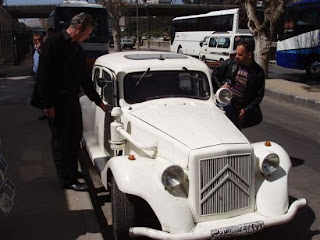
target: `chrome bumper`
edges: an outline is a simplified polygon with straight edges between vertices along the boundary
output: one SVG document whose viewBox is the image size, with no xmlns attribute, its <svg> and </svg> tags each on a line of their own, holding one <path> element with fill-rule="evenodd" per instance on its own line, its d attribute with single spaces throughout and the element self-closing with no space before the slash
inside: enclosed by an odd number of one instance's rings
<svg viewBox="0 0 320 240">
<path fill-rule="evenodd" d="M 224 228 L 254 222 L 261 221 L 264 223 L 264 227 L 269 227 L 285 223 L 290 221 L 295 215 L 298 209 L 306 205 L 307 203 L 306 199 L 302 198 L 297 200 L 291 204 L 286 214 L 280 216 L 274 217 L 266 217 L 259 214 L 258 212 L 246 214 L 226 219 L 206 222 L 198 223 L 192 231 L 187 233 L 173 234 L 149 228 L 141 227 L 134 227 L 129 229 L 129 233 L 131 237 L 135 237 L 144 236 L 154 239 L 169 240 L 192 240 L 211 239 L 211 230 Z M 219 239 L 223 238 L 223 236 L 220 238 Z"/>
</svg>

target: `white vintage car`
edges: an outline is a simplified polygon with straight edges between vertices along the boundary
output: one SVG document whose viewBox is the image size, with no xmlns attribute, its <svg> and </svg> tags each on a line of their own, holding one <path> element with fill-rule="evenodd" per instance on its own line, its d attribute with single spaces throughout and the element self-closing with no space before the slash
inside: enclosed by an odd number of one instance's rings
<svg viewBox="0 0 320 240">
<path fill-rule="evenodd" d="M 231 100 L 229 90 L 224 90 L 213 93 L 210 70 L 205 64 L 196 58 L 174 53 L 134 51 L 114 53 L 102 56 L 96 60 L 93 71 L 93 79 L 96 89 L 110 106 L 111 114 L 106 114 L 85 96 L 81 97 L 84 125 L 83 139 L 84 145 L 93 163 L 98 169 L 105 188 L 111 192 L 113 223 L 113 231 L 116 239 L 121 240 L 144 236 L 154 239 L 219 239 L 232 236 L 248 235 L 269 227 L 287 222 L 293 218 L 298 208 L 307 204 L 305 199 L 296 200 L 289 207 L 288 196 L 288 174 L 291 167 L 291 161 L 285 150 L 276 143 L 267 141 L 253 144 L 228 120 L 220 106 L 227 103 Z M 156 220 L 154 225 L 145 220 L 150 212 Z"/>
</svg>

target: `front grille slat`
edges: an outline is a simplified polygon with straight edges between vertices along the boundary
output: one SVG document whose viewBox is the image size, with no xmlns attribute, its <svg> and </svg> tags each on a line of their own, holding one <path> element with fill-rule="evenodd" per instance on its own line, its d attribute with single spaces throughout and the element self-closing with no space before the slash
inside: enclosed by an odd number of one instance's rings
<svg viewBox="0 0 320 240">
<path fill-rule="evenodd" d="M 228 156 L 216 158 L 200 160 L 200 167 L 199 171 L 200 181 L 200 189 L 199 193 L 200 197 L 200 215 L 203 216 L 225 213 L 249 207 L 250 203 L 251 177 L 251 155 L 239 155 L 237 156 Z"/>
</svg>

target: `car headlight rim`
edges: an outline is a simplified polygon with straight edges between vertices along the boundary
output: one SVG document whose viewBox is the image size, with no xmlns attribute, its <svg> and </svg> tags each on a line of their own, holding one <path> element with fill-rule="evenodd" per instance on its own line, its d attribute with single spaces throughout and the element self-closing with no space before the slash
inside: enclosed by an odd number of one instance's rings
<svg viewBox="0 0 320 240">
<path fill-rule="evenodd" d="M 220 104 L 227 105 L 231 102 L 232 98 L 232 93 L 230 89 L 226 88 L 220 88 L 216 93 L 216 99 Z"/>
<path fill-rule="evenodd" d="M 266 176 L 271 176 L 278 168 L 280 161 L 280 160 L 279 156 L 275 153 L 270 153 L 266 155 L 261 162 L 260 167 L 261 172 Z"/>
<path fill-rule="evenodd" d="M 176 165 L 172 165 L 168 167 L 163 171 L 161 178 L 162 183 L 166 189 L 171 189 L 179 186 L 182 184 L 184 177 L 185 174 L 183 170 L 180 166 Z"/>
</svg>

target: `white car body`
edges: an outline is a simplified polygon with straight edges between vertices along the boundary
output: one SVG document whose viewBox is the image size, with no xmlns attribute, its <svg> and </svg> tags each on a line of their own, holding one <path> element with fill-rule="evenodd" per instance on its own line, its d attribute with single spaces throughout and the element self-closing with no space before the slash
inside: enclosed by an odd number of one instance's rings
<svg viewBox="0 0 320 240">
<path fill-rule="evenodd" d="M 242 30 L 242 32 L 231 33 L 225 32 L 227 33 L 221 33 L 217 32 L 205 37 L 200 43 L 199 58 L 204 61 L 224 61 L 230 58 L 235 56 L 237 43 L 242 40 L 249 40 L 249 39 L 253 41 L 253 35 L 248 31 Z"/>
<path fill-rule="evenodd" d="M 296 200 L 289 207 L 287 178 L 291 165 L 290 158 L 283 148 L 275 143 L 260 142 L 251 144 L 243 134 L 237 129 L 216 104 L 211 82 L 211 73 L 206 64 L 195 58 L 179 54 L 158 52 L 144 52 L 122 52 L 105 55 L 96 60 L 93 71 L 93 79 L 97 90 L 113 108 L 112 113 L 114 120 L 93 103 L 85 96 L 81 97 L 84 126 L 83 136 L 84 144 L 92 161 L 100 170 L 101 180 L 107 190 L 110 190 L 110 178 L 112 177 L 121 192 L 125 195 L 136 196 L 148 203 L 161 225 L 160 229 L 141 226 L 134 226 L 127 229 L 131 237 L 144 236 L 156 239 L 219 239 L 224 237 L 250 234 L 267 227 L 284 223 L 292 219 L 298 208 L 307 204 L 305 199 Z M 204 87 L 206 93 L 199 93 L 202 99 L 169 96 L 150 100 L 129 100 L 129 92 L 133 91 L 133 99 L 139 96 L 139 91 L 134 89 L 149 78 L 165 72 L 176 72 L 182 72 L 179 76 L 188 77 L 198 86 L 208 84 L 209 88 Z M 165 188 L 161 180 L 164 170 L 171 165 L 179 165 L 184 170 L 184 178 L 182 184 L 173 188 Z M 271 153 L 278 154 L 280 161 L 278 169 L 270 176 L 262 175 L 261 164 L 264 158 Z M 113 87 L 100 88 L 96 82 L 102 77 L 111 80 Z M 130 87 L 127 85 L 137 72 L 144 76 Z M 112 202 L 115 206 L 122 203 Z"/>
</svg>

